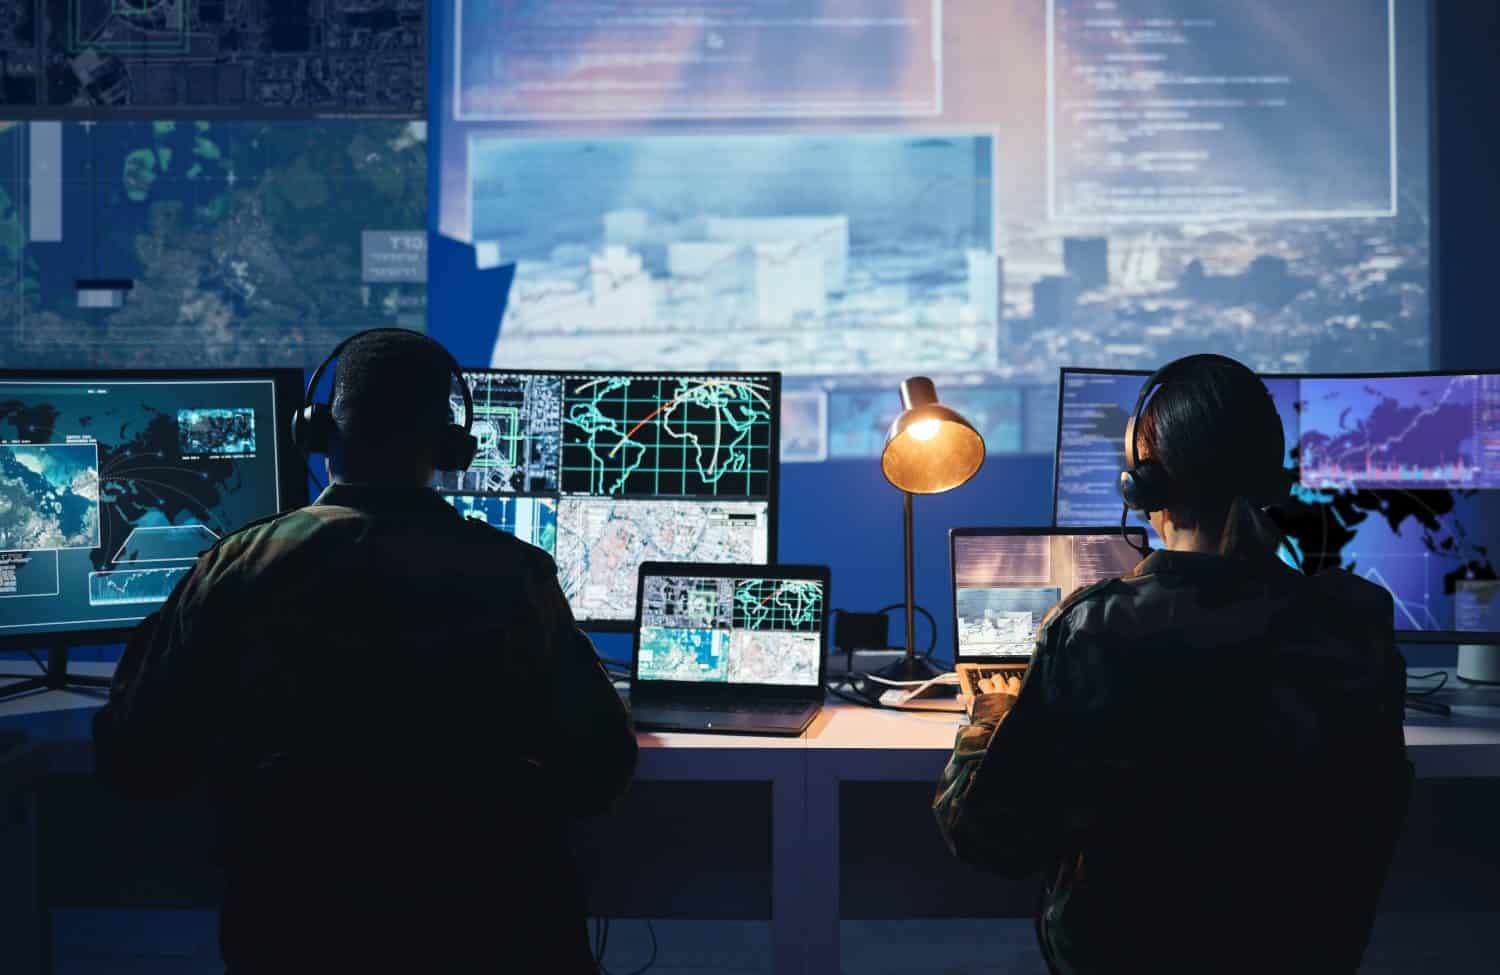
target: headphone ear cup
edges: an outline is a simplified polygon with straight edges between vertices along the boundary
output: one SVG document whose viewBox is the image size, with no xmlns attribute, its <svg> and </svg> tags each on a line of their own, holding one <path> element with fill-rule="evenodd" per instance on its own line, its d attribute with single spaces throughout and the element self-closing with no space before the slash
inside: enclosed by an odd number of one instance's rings
<svg viewBox="0 0 1500 975">
<path fill-rule="evenodd" d="M 331 410 L 327 404 L 313 403 L 294 413 L 292 420 L 292 435 L 294 444 L 305 454 L 319 453 L 327 454 L 335 431 L 335 426 Z"/>
<path fill-rule="evenodd" d="M 1127 507 L 1135 511 L 1145 513 L 1165 509 L 1167 502 L 1166 479 L 1165 470 L 1157 463 L 1147 460 L 1122 473 L 1119 482 L 1119 491 Z"/>
<path fill-rule="evenodd" d="M 458 424 L 449 424 L 444 431 L 439 443 L 433 466 L 442 471 L 460 471 L 468 469 L 472 463 L 478 447 L 478 439 Z"/>
</svg>

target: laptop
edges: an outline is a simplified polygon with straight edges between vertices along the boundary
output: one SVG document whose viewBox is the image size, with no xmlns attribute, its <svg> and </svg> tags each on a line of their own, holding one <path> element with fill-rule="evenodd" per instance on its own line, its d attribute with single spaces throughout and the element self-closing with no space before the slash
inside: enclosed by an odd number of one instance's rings
<svg viewBox="0 0 1500 975">
<path fill-rule="evenodd" d="M 978 691 L 979 680 L 1000 676 L 1023 677 L 1034 653 L 1038 631 L 1046 613 L 1074 590 L 1131 571 L 1142 557 L 1122 536 L 1119 527 L 1048 527 L 1040 528 L 956 528 L 949 531 L 955 644 L 954 657 L 961 696 L 968 708 Z M 1145 547 L 1145 529 L 1132 526 L 1128 531 L 1137 546 Z"/>
<path fill-rule="evenodd" d="M 639 570 L 630 688 L 632 713 L 637 729 L 768 735 L 799 735 L 815 717 L 824 699 L 830 573 L 827 567 L 646 562 Z"/>
</svg>

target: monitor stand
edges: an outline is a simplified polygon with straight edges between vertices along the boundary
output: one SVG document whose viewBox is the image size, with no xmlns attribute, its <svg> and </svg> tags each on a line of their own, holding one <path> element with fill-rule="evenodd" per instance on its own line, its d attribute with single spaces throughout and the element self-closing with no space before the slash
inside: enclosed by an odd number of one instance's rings
<svg viewBox="0 0 1500 975">
<path fill-rule="evenodd" d="M 69 647 L 65 644 L 47 647 L 47 664 L 42 675 L 0 674 L 0 678 L 19 678 L 18 682 L 0 685 L 0 701 L 39 690 L 84 689 L 109 689 L 112 678 L 68 674 Z"/>
</svg>

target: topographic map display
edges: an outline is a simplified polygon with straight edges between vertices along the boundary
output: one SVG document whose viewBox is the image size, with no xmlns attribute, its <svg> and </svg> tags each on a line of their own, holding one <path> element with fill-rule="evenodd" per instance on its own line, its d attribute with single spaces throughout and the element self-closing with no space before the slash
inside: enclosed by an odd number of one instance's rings
<svg viewBox="0 0 1500 975">
<path fill-rule="evenodd" d="M 768 504 L 764 501 L 712 502 L 671 500 L 585 499 L 564 497 L 559 504 L 557 558 L 561 582 L 576 615 L 581 619 L 630 620 L 636 608 L 637 568 L 645 561 L 717 563 L 766 563 Z"/>
<path fill-rule="evenodd" d="M 23 382 L 0 378 L 0 634 L 12 630 L 79 629 L 124 624 L 145 615 L 165 598 L 199 553 L 226 534 L 278 510 L 278 462 L 270 442 L 262 450 L 230 455 L 199 449 L 185 456 L 184 445 L 203 432 L 184 429 L 179 418 L 201 414 L 250 412 L 257 429 L 274 430 L 274 386 L 270 380 L 227 383 L 202 381 L 109 382 L 56 380 Z"/>
<path fill-rule="evenodd" d="M 771 450 L 771 390 L 769 384 L 752 380 L 706 377 L 602 377 L 570 382 L 565 393 L 562 450 L 562 491 L 607 496 L 758 497 L 768 494 Z"/>
<path fill-rule="evenodd" d="M 0 113 L 10 116 L 89 117 L 206 108 L 252 116 L 292 118 L 329 114 L 378 114 L 417 118 L 424 114 L 426 101 L 426 0 L 17 0 L 0 8 Z"/>
<path fill-rule="evenodd" d="M 262 123 L 186 121 L 0 123 L 0 359 L 7 367 L 178 367 L 314 365 L 343 337 L 372 326 L 426 327 L 426 125 L 420 122 L 345 120 Z"/>
</svg>

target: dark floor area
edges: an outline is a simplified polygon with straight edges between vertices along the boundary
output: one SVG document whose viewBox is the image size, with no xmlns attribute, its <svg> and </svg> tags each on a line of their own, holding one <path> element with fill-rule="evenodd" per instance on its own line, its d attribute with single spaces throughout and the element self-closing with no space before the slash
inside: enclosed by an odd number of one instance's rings
<svg viewBox="0 0 1500 975">
<path fill-rule="evenodd" d="M 849 975 L 893 975 L 920 972 L 936 975 L 1042 975 L 1045 971 L 1034 944 L 1029 921 L 1001 920 L 846 921 L 843 925 L 843 971 Z M 222 971 L 216 959 L 215 918 L 211 912 L 185 911 L 59 910 L 56 916 L 57 975 L 208 975 Z M 1402 973 L 1480 973 L 1493 970 L 1500 953 L 1500 913 L 1402 913 L 1382 915 L 1362 972 L 1383 975 Z M 745 975 L 770 972 L 769 924 L 765 922 L 657 921 L 658 959 L 650 971 L 664 975 Z M 637 970 L 649 958 L 650 940 L 644 921 L 624 920 L 612 923 L 605 963 L 616 974 Z"/>
</svg>

